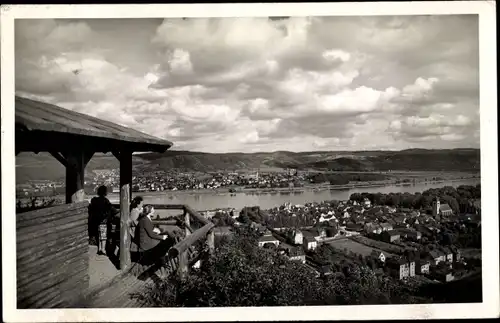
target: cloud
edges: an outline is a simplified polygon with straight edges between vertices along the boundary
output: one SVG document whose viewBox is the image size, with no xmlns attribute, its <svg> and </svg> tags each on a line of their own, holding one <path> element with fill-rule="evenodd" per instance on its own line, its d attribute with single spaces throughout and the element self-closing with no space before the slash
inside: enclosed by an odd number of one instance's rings
<svg viewBox="0 0 500 323">
<path fill-rule="evenodd" d="M 251 18 L 74 20 L 17 20 L 15 40 L 16 60 L 16 92 L 125 125 L 174 142 L 175 148 L 208 151 L 232 151 L 405 149 L 409 147 L 438 148 L 479 146 L 479 57 L 477 16 L 438 16 L 365 17 L 295 17 L 284 19 Z"/>
</svg>

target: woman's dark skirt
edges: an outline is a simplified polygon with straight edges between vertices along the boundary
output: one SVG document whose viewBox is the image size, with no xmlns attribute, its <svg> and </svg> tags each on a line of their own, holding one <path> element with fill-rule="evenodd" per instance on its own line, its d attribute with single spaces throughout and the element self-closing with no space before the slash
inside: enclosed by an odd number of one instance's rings
<svg viewBox="0 0 500 323">
<path fill-rule="evenodd" d="M 167 240 L 162 240 L 154 247 L 150 249 L 143 252 L 141 261 L 140 262 L 144 265 L 163 264 L 168 251 L 174 244 L 174 241 L 169 238 Z"/>
</svg>

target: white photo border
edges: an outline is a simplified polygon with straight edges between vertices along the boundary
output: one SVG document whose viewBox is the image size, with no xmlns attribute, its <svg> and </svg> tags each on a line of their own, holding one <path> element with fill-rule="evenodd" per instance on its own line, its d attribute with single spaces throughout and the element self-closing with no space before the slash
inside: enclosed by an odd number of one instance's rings
<svg viewBox="0 0 500 323">
<path fill-rule="evenodd" d="M 168 321 L 215 321 L 308 320 L 339 320 L 416 319 L 468 318 L 499 317 L 499 302 L 498 178 L 496 68 L 496 1 L 433 1 L 429 2 L 323 3 L 209 4 L 94 5 L 1 5 L 1 85 L 2 103 L 1 116 L 2 194 L 2 245 L 3 319 L 7 322 L 48 322 L 133 321 L 137 322 Z M 343 306 L 273 307 L 250 308 L 246 307 L 220 308 L 162 308 L 140 309 L 59 309 L 16 310 L 15 202 L 14 99 L 15 86 L 14 75 L 14 19 L 31 18 L 148 18 L 183 17 L 225 17 L 246 16 L 256 17 L 279 16 L 332 16 L 415 15 L 419 14 L 434 15 L 479 14 L 480 74 L 480 130 L 482 203 L 483 217 L 482 221 L 483 303 L 465 304 Z"/>
</svg>

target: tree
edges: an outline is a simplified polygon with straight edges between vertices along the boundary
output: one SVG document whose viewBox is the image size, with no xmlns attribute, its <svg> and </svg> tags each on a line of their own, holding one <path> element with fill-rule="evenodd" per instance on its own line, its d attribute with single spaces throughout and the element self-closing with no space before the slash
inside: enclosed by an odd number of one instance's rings
<svg viewBox="0 0 500 323">
<path fill-rule="evenodd" d="M 242 210 L 239 217 L 239 222 L 243 223 L 247 224 L 245 223 L 250 223 L 250 219 L 246 213 Z"/>
<path fill-rule="evenodd" d="M 168 281 L 152 285 L 139 297 L 151 306 L 188 306 L 192 307 L 229 306 L 280 306 L 366 304 L 386 303 L 388 298 L 383 295 L 395 295 L 394 302 L 407 301 L 408 294 L 399 284 L 389 284 L 368 269 L 361 269 L 351 263 L 342 262 L 344 275 L 319 279 L 303 265 L 291 261 L 275 252 L 257 247 L 258 236 L 248 230 L 238 230 L 233 239 L 224 241 L 198 270 L 193 269 L 185 280 L 180 280 L 174 276 Z M 328 246 L 317 251 L 327 254 Z"/>
<path fill-rule="evenodd" d="M 330 226 L 326 228 L 326 233 L 327 237 L 334 237 L 338 232 L 338 231 L 337 227 L 334 226 Z"/>
</svg>

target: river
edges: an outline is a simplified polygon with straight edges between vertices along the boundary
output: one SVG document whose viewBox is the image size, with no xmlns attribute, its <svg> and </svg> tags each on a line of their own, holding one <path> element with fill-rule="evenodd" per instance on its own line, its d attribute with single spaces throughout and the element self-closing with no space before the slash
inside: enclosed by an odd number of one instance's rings
<svg viewBox="0 0 500 323">
<path fill-rule="evenodd" d="M 186 204 L 197 210 L 211 210 L 219 208 L 234 208 L 238 211 L 245 206 L 259 206 L 264 209 L 272 208 L 288 202 L 292 204 L 304 204 L 308 202 L 321 202 L 327 200 L 348 200 L 351 194 L 367 192 L 372 193 L 402 193 L 406 192 L 411 193 L 422 192 L 431 188 L 438 188 L 446 186 L 475 185 L 480 183 L 480 178 L 469 179 L 437 182 L 424 182 L 412 184 L 404 186 L 395 184 L 375 187 L 362 187 L 343 189 L 305 190 L 301 192 L 254 193 L 242 192 L 232 194 L 228 193 L 193 193 L 165 191 L 161 192 L 155 192 L 133 193 L 143 196 L 146 204 Z M 118 194 L 110 194 L 109 199 L 113 202 L 118 202 Z"/>
</svg>

